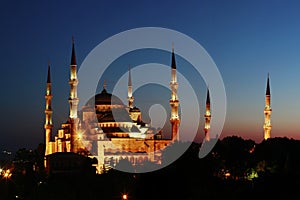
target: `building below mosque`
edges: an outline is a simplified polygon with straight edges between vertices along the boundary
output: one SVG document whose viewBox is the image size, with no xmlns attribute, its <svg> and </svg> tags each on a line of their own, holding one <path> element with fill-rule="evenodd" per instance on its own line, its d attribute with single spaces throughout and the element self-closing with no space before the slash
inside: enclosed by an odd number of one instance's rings
<svg viewBox="0 0 300 200">
<path fill-rule="evenodd" d="M 119 161 L 126 158 L 133 166 L 141 165 L 145 162 L 151 162 L 157 164 L 161 164 L 162 154 L 162 150 L 171 143 L 179 140 L 179 128 L 180 120 L 178 112 L 179 101 L 177 94 L 178 82 L 177 84 L 176 65 L 174 50 L 172 50 L 171 73 L 171 83 L 170 81 L 171 95 L 170 103 L 171 109 L 171 115 L 170 122 L 172 126 L 171 132 L 172 138 L 164 138 L 161 131 L 154 128 L 142 121 L 142 114 L 139 108 L 133 106 L 134 100 L 132 89 L 131 73 L 129 69 L 128 86 L 128 105 L 124 105 L 122 101 L 117 96 L 113 95 L 108 92 L 104 83 L 102 92 L 96 95 L 92 98 L 78 111 L 79 98 L 77 96 L 77 86 L 79 82 L 77 78 L 77 66 L 74 44 L 73 40 L 70 70 L 70 77 L 69 81 L 70 87 L 70 95 L 68 100 L 70 106 L 69 117 L 66 123 L 62 124 L 56 135 L 52 136 L 53 132 L 52 115 L 51 100 L 52 102 L 50 68 L 48 64 L 48 69 L 46 93 L 45 97 L 46 101 L 45 118 L 45 165 L 46 169 L 57 169 L 57 165 L 61 165 L 69 167 L 74 164 L 68 162 L 68 156 L 75 157 L 73 153 L 92 158 L 98 161 L 93 163 L 96 168 L 97 173 L 101 173 L 106 168 L 114 168 Z M 64 162 L 59 162 L 63 158 Z M 50 166 L 55 163 L 55 167 Z"/>
</svg>

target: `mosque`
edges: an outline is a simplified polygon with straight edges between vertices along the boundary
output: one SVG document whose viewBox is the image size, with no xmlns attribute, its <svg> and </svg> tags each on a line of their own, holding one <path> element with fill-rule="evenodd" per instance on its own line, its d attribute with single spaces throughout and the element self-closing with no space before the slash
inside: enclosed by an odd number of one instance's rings
<svg viewBox="0 0 300 200">
<path fill-rule="evenodd" d="M 109 93 L 106 88 L 106 84 L 104 83 L 102 92 L 92 97 L 79 111 L 78 107 L 79 99 L 77 95 L 77 86 L 80 82 L 77 78 L 77 64 L 74 43 L 73 39 L 70 67 L 70 76 L 69 80 L 70 90 L 69 103 L 70 107 L 68 120 L 64 123 L 55 135 L 53 135 L 52 113 L 51 100 L 52 102 L 50 65 L 48 65 L 48 69 L 45 100 L 46 98 L 45 111 L 45 168 L 49 168 L 48 158 L 63 153 L 78 154 L 87 156 L 97 160 L 96 165 L 97 172 L 101 173 L 105 167 L 113 167 L 122 159 L 127 159 L 133 166 L 141 164 L 146 161 L 161 165 L 162 150 L 171 143 L 175 141 L 179 141 L 179 130 L 180 118 L 178 112 L 179 102 L 177 94 L 178 83 L 177 82 L 175 53 L 173 48 L 171 58 L 171 79 L 170 83 L 171 93 L 170 103 L 171 109 L 171 116 L 170 120 L 171 126 L 172 138 L 165 138 L 160 130 L 157 130 L 143 121 L 140 109 L 134 106 L 134 98 L 132 90 L 132 86 L 131 73 L 129 68 L 128 85 L 128 105 L 124 105 L 122 101 L 116 96 Z"/>
<path fill-rule="evenodd" d="M 115 167 L 118 162 L 122 159 L 127 159 L 133 166 L 142 165 L 145 160 L 156 164 L 161 164 L 162 156 L 162 151 L 165 147 L 174 142 L 179 140 L 179 133 L 180 117 L 178 112 L 179 102 L 177 94 L 178 85 L 176 71 L 176 63 L 174 49 L 172 49 L 171 62 L 171 79 L 170 83 L 171 97 L 169 101 L 171 109 L 171 115 L 170 119 L 171 127 L 171 138 L 164 138 L 161 130 L 157 130 L 143 121 L 140 109 L 134 106 L 134 98 L 132 88 L 131 72 L 129 71 L 127 93 L 128 104 L 124 105 L 122 101 L 116 96 L 109 93 L 106 88 L 106 84 L 104 83 L 102 92 L 93 97 L 78 111 L 79 98 L 77 96 L 77 86 L 79 82 L 77 78 L 77 66 L 74 43 L 73 39 L 70 69 L 70 74 L 69 83 L 70 87 L 69 106 L 69 116 L 66 122 L 62 124 L 56 135 L 53 136 L 52 111 L 51 103 L 52 99 L 50 69 L 50 65 L 48 65 L 48 69 L 45 100 L 46 98 L 45 111 L 45 165 L 46 169 L 50 167 L 49 160 L 56 157 L 60 157 L 66 161 L 67 154 L 74 158 L 81 155 L 98 160 L 95 164 L 96 171 L 100 173 L 106 168 Z M 264 140 L 271 138 L 271 100 L 269 79 L 268 75 L 266 91 L 264 114 Z M 210 131 L 211 111 L 209 90 L 207 90 L 206 107 L 204 117 L 205 122 L 204 127 L 204 142 L 210 142 Z"/>
</svg>

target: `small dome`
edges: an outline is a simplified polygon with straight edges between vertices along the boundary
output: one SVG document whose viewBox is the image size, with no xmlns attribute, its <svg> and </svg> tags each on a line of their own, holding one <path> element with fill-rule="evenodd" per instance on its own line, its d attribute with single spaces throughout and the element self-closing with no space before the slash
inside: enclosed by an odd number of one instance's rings
<svg viewBox="0 0 300 200">
<path fill-rule="evenodd" d="M 132 112 L 140 112 L 140 109 L 136 107 L 133 107 L 132 109 L 131 107 L 129 111 Z"/>
</svg>

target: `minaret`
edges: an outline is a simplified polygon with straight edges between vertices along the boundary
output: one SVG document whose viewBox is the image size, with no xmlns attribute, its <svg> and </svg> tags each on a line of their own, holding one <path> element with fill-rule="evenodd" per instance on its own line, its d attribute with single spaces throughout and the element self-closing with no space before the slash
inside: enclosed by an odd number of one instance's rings
<svg viewBox="0 0 300 200">
<path fill-rule="evenodd" d="M 78 104 L 79 100 L 77 96 L 77 87 L 78 83 L 77 74 L 77 67 L 75 51 L 74 42 L 74 38 L 72 38 L 72 51 L 70 67 L 70 77 L 69 81 L 70 87 L 70 93 L 69 102 L 70 106 L 69 121 L 71 125 L 71 152 L 75 152 L 77 151 L 75 142 L 77 137 L 76 136 L 78 120 L 77 116 Z"/>
<path fill-rule="evenodd" d="M 133 104 L 134 98 L 132 94 L 132 87 L 131 72 L 130 67 L 129 65 L 129 69 L 128 84 L 128 105 L 129 109 L 132 108 L 133 108 Z"/>
<path fill-rule="evenodd" d="M 72 41 L 72 52 L 70 68 L 71 68 L 70 73 L 70 77 L 69 81 L 70 87 L 70 95 L 69 99 L 70 107 L 70 112 L 69 117 L 70 119 L 74 119 L 77 118 L 77 108 L 79 100 L 77 97 L 77 87 L 78 83 L 77 74 L 77 67 L 75 51 L 74 44 L 74 38 Z"/>
<path fill-rule="evenodd" d="M 205 125 L 204 129 L 205 137 L 205 141 L 210 141 L 210 124 L 211 116 L 210 103 L 210 99 L 209 88 L 207 91 L 206 107 L 205 116 L 204 114 L 205 120 Z"/>
<path fill-rule="evenodd" d="M 45 99 L 46 99 L 45 114 L 45 123 L 44 127 L 45 131 L 45 156 L 50 154 L 52 153 L 52 149 L 50 148 L 50 144 L 52 132 L 53 125 L 52 124 L 52 110 L 51 103 L 52 99 L 51 86 L 50 67 L 50 64 L 48 64 L 48 68 L 47 81 Z"/>
<path fill-rule="evenodd" d="M 171 83 L 170 81 L 171 95 L 170 103 L 171 109 L 171 116 L 170 120 L 172 127 L 172 140 L 175 141 L 175 140 L 179 141 L 179 125 L 180 121 L 178 113 L 179 100 L 178 99 L 177 92 L 178 86 L 176 72 L 176 64 L 174 51 L 174 47 L 172 47 L 172 52 L 171 75 Z"/>
<path fill-rule="evenodd" d="M 263 129 L 264 127 L 264 139 L 266 140 L 270 138 L 271 136 L 271 127 L 272 129 L 271 120 L 271 116 L 272 110 L 270 105 L 271 97 L 270 92 L 269 77 L 269 73 L 268 76 L 267 80 L 266 95 L 265 103 L 264 116 L 264 120 L 265 118 Z"/>
</svg>

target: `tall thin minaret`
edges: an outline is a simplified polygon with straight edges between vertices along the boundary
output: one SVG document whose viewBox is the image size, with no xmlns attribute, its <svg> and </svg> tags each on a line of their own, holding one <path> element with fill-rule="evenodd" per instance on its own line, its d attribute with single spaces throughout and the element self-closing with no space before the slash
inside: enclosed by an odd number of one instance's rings
<svg viewBox="0 0 300 200">
<path fill-rule="evenodd" d="M 51 154 L 52 152 L 52 148 L 51 150 L 50 144 L 52 132 L 53 125 L 52 124 L 52 110 L 51 103 L 52 99 L 51 84 L 50 69 L 50 65 L 48 62 L 48 72 L 47 77 L 46 92 L 45 97 L 46 101 L 45 112 L 45 123 L 44 127 L 45 131 L 45 156 Z"/>
<path fill-rule="evenodd" d="M 74 42 L 74 38 L 72 38 L 72 51 L 70 67 L 70 77 L 69 81 L 70 87 L 70 93 L 69 102 L 70 106 L 69 121 L 71 124 L 71 152 L 75 152 L 77 150 L 76 147 L 76 136 L 78 121 L 77 115 L 79 99 L 77 96 L 77 87 L 78 83 L 77 74 L 77 67 L 75 51 Z"/>
<path fill-rule="evenodd" d="M 172 47 L 172 52 L 171 75 L 171 83 L 170 81 L 171 95 L 170 103 L 171 109 L 171 116 L 170 120 L 172 127 L 172 140 L 175 141 L 175 140 L 179 141 L 179 127 L 180 121 L 178 113 L 179 99 L 178 101 L 177 91 L 178 87 L 176 71 L 176 64 L 174 51 L 174 47 Z"/>
<path fill-rule="evenodd" d="M 269 81 L 269 73 L 268 75 L 267 81 L 266 94 L 265 102 L 264 117 L 264 127 L 263 125 L 264 131 L 264 139 L 266 140 L 270 138 L 271 136 L 271 127 L 272 129 L 271 120 L 271 115 L 272 111 L 270 103 L 271 104 L 270 86 Z"/>
<path fill-rule="evenodd" d="M 70 73 L 70 77 L 69 81 L 70 87 L 70 98 L 69 96 L 70 112 L 69 117 L 70 119 L 74 119 L 77 118 L 77 109 L 79 100 L 77 97 L 77 87 L 78 83 L 77 74 L 77 67 L 75 51 L 74 43 L 74 39 L 72 37 L 72 52 L 70 68 L 71 68 Z"/>
<path fill-rule="evenodd" d="M 132 108 L 133 108 L 133 104 L 134 98 L 132 94 L 132 85 L 131 74 L 131 70 L 129 65 L 129 69 L 128 82 L 128 105 L 129 109 Z"/>
<path fill-rule="evenodd" d="M 207 89 L 206 107 L 205 116 L 204 114 L 205 120 L 205 125 L 204 129 L 205 137 L 205 141 L 210 141 L 210 123 L 211 117 L 210 102 L 210 98 L 209 89 Z"/>
</svg>

